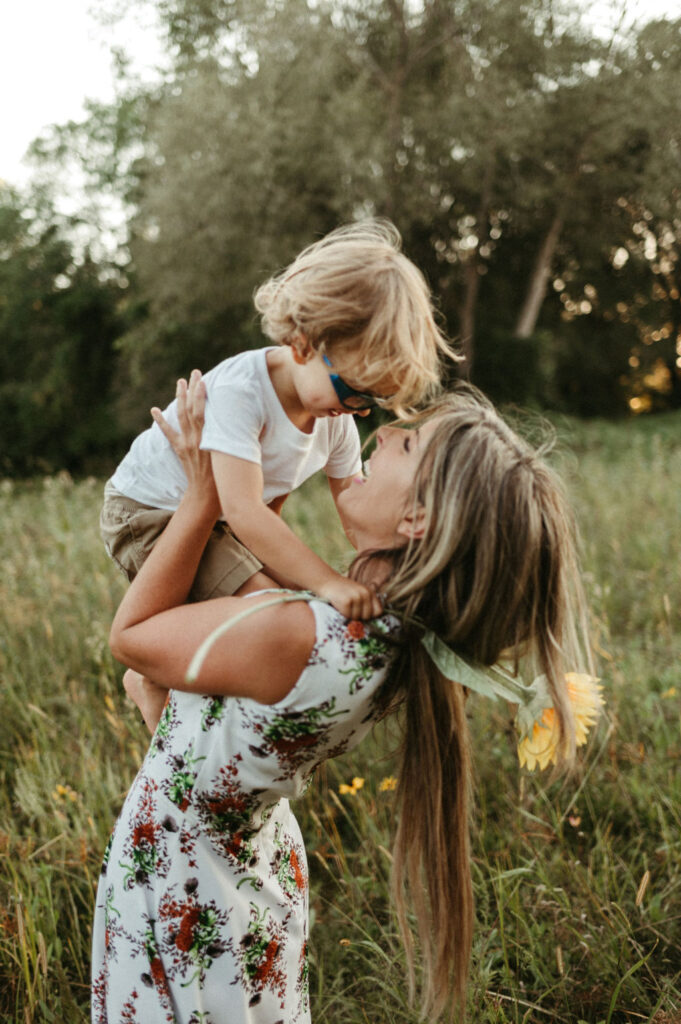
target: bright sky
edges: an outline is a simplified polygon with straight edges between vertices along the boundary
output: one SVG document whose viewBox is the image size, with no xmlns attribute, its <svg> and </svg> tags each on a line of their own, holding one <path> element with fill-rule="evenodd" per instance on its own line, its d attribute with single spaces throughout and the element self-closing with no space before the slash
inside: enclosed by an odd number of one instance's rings
<svg viewBox="0 0 681 1024">
<path fill-rule="evenodd" d="M 110 48 L 112 44 L 120 45 L 135 58 L 135 68 L 145 77 L 150 77 L 160 56 L 155 32 L 149 22 L 150 15 L 145 4 L 143 12 L 115 30 L 102 28 L 90 12 L 98 0 L 4 0 L 0 23 L 0 178 L 17 185 L 23 185 L 30 173 L 21 160 L 29 144 L 47 125 L 79 118 L 83 111 L 82 103 L 85 98 L 109 100 L 113 95 Z M 647 21 L 655 15 L 681 18 L 681 0 L 629 0 L 628 8 L 632 15 Z M 589 5 L 589 17 L 596 21 L 605 21 L 616 0 L 597 0 Z M 111 8 L 108 0 L 99 0 L 103 9 Z"/>
<path fill-rule="evenodd" d="M 87 98 L 106 100 L 114 97 L 111 51 L 112 45 L 118 45 L 135 56 L 135 68 L 145 77 L 150 77 L 159 55 L 157 40 L 147 13 L 131 18 L 115 29 L 102 27 L 91 13 L 97 0 L 4 0 L 0 17 L 0 178 L 14 184 L 22 184 L 31 173 L 21 161 L 29 145 L 49 124 L 77 120 L 83 113 L 83 101 Z M 101 4 L 103 10 L 113 6 L 106 2 Z"/>
</svg>

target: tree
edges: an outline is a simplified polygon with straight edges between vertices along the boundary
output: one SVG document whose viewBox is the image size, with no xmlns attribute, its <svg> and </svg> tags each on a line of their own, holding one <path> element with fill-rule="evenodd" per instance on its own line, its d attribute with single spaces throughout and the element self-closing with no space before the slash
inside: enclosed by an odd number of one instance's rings
<svg viewBox="0 0 681 1024">
<path fill-rule="evenodd" d="M 32 203 L 11 189 L 0 190 L 0 362 L 0 432 L 3 438 L 2 472 L 15 474 L 50 471 L 56 468 L 82 469 L 110 447 L 117 434 L 110 403 L 115 360 L 114 341 L 121 329 L 121 319 L 116 310 L 118 288 L 99 279 L 98 269 L 87 256 L 76 264 L 70 245 L 61 235 L 56 216 L 40 195 L 34 195 Z"/>
<path fill-rule="evenodd" d="M 342 50 L 332 45 L 336 32 L 327 15 L 311 20 L 305 3 L 289 3 L 284 11 L 276 11 L 259 23 L 257 40 L 239 38 L 229 60 L 208 58 L 181 72 L 175 85 L 159 100 L 149 121 L 147 153 L 136 169 L 140 179 L 138 212 L 131 224 L 130 246 L 136 277 L 148 308 L 148 317 L 124 342 L 139 368 L 152 369 L 162 351 L 169 376 L 198 359 L 206 365 L 258 340 L 251 297 L 254 288 L 265 276 L 288 262 L 305 243 L 351 217 L 362 193 L 353 176 L 344 177 L 344 169 L 353 166 L 354 126 L 360 124 L 363 100 Z M 364 156 L 363 166 L 368 169 L 371 158 Z"/>
<path fill-rule="evenodd" d="M 372 3 L 310 6 L 300 0 L 274 5 L 265 1 L 250 6 L 251 18 L 241 17 L 238 5 L 202 4 L 191 19 L 185 4 L 175 3 L 168 12 L 168 30 L 181 54 L 175 86 L 162 97 L 149 124 L 147 157 L 140 165 L 140 211 L 133 224 L 132 252 L 140 284 L 149 301 L 150 320 L 129 339 L 136 352 L 165 345 L 188 323 L 220 332 L 246 314 L 250 292 L 262 273 L 288 259 L 309 238 L 362 211 L 390 215 L 403 232 L 407 249 L 425 269 L 455 323 L 459 306 L 470 363 L 481 265 L 493 247 L 489 224 L 495 209 L 514 204 L 503 175 L 503 154 L 530 145 L 526 124 L 537 101 L 534 82 L 546 64 L 536 25 L 539 7 L 500 0 L 481 11 L 474 4 L 455 7 L 433 0 L 416 9 L 401 0 L 376 0 Z"/>
<path fill-rule="evenodd" d="M 451 334 L 458 336 L 474 379 L 499 396 L 568 406 L 579 394 L 581 411 L 626 408 L 628 389 L 640 390 L 658 364 L 640 332 L 674 331 L 674 298 L 648 258 L 640 258 L 641 222 L 676 266 L 678 198 L 668 186 L 670 168 L 679 164 L 679 25 L 658 21 L 607 43 L 588 33 L 577 12 L 552 0 L 460 0 L 342 0 L 146 0 L 159 10 L 169 50 L 166 72 L 155 89 L 140 89 L 123 77 L 120 98 L 110 109 L 93 108 L 87 122 L 62 128 L 36 150 L 47 172 L 55 160 L 78 158 L 96 191 L 98 181 L 123 196 L 130 214 L 127 225 L 128 329 L 121 341 L 123 361 L 134 387 L 125 394 L 125 417 L 170 393 L 173 377 L 197 364 L 207 366 L 243 347 L 262 343 L 250 298 L 257 283 L 289 261 L 303 245 L 343 221 L 371 213 L 391 216 L 402 233 L 406 251 L 427 274 Z M 631 287 L 646 300 L 636 317 L 629 314 Z M 641 374 L 632 373 L 632 345 L 641 345 Z M 575 384 L 580 374 L 591 374 L 591 390 Z M 623 251 L 629 261 L 626 268 L 615 265 Z"/>
</svg>

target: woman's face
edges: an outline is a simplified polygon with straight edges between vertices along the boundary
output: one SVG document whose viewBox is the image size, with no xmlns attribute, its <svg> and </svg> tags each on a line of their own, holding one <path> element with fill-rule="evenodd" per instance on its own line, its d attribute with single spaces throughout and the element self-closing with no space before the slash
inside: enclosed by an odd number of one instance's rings
<svg viewBox="0 0 681 1024">
<path fill-rule="evenodd" d="M 388 548 L 402 546 L 407 542 L 408 533 L 404 529 L 405 516 L 409 516 L 414 510 L 410 507 L 410 496 L 421 459 L 438 421 L 437 417 L 424 423 L 417 429 L 382 427 L 378 430 L 376 447 L 365 468 L 366 474 L 355 477 L 352 482 L 340 495 L 338 503 L 345 529 L 359 551 L 369 548 Z"/>
</svg>

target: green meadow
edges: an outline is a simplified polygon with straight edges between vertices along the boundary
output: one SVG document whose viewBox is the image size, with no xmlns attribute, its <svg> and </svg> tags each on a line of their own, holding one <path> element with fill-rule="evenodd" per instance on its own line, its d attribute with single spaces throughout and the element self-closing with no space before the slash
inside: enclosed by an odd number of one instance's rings
<svg viewBox="0 0 681 1024">
<path fill-rule="evenodd" d="M 592 611 L 592 633 L 608 707 L 570 778 L 556 779 L 519 770 L 508 708 L 474 697 L 468 702 L 477 766 L 473 843 L 477 920 L 467 1020 L 475 1024 L 681 1024 L 681 415 L 669 414 L 619 423 L 555 421 L 560 445 L 554 456 L 566 476 L 581 526 L 585 575 Z M 121 687 L 122 668 L 109 655 L 106 632 L 124 585 L 102 551 L 96 526 L 103 480 L 73 481 L 66 475 L 22 482 L 0 481 L 0 717 L 0 1020 L 6 1024 L 84 1024 L 88 1019 L 90 926 L 94 892 L 105 842 L 149 739 Z M 380 731 L 351 756 L 328 764 L 297 809 L 307 844 L 311 876 L 312 1016 L 316 1024 L 415 1024 L 419 1014 L 408 1006 L 401 951 L 388 901 L 394 737 Z M 286 515 L 297 531 L 330 560 L 340 565 L 349 554 L 324 486 L 314 481 L 289 501 Z"/>
</svg>

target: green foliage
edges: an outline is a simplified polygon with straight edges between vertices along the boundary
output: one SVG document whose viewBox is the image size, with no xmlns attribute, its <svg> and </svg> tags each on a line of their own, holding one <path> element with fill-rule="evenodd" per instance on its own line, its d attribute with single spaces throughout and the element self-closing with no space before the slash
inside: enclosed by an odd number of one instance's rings
<svg viewBox="0 0 681 1024">
<path fill-rule="evenodd" d="M 472 1024 L 600 1024 L 674 1024 L 681 1012 L 681 922 L 677 913 L 681 888 L 681 797 L 678 664 L 681 653 L 681 542 L 678 529 L 679 413 L 614 424 L 554 418 L 561 445 L 557 457 L 578 511 L 584 543 L 586 579 L 608 710 L 572 777 L 561 781 L 519 772 L 508 713 L 482 698 L 469 698 L 477 773 L 473 848 L 477 923 L 468 1017 Z M 0 485 L 0 662 L 3 730 L 0 748 L 0 1018 L 10 1024 L 86 1024 L 88 1003 L 90 923 L 99 865 L 109 832 L 149 739 L 125 697 L 105 637 L 124 585 L 96 537 L 102 482 L 89 479 L 77 484 L 64 475 Z M 408 1007 L 399 939 L 389 909 L 388 881 L 394 820 L 389 779 L 397 774 L 394 732 L 380 730 L 352 755 L 326 765 L 296 810 L 306 839 L 311 875 L 313 1019 L 324 1024 L 416 1024 L 419 1015 Z M 285 509 L 294 528 L 337 566 L 349 557 L 328 492 L 317 478 L 291 497 Z"/>
<path fill-rule="evenodd" d="M 80 293 L 79 309 L 66 309 L 59 296 L 17 269 L 12 284 L 7 338 L 43 335 L 40 360 L 48 362 L 64 332 L 82 342 L 60 348 L 58 387 L 28 384 L 21 346 L 6 344 L 2 367 L 11 385 L 5 406 L 21 426 L 21 450 L 11 457 L 16 472 L 39 466 L 48 439 L 53 441 L 49 464 L 77 468 L 118 429 L 130 435 L 146 423 L 146 409 L 171 393 L 175 377 L 264 342 L 252 305 L 252 290 L 314 239 L 344 221 L 371 214 L 391 216 L 402 233 L 406 252 L 427 275 L 450 336 L 460 338 L 475 380 L 496 398 L 588 415 L 619 415 L 681 406 L 681 281 L 679 193 L 681 23 L 670 19 L 614 30 L 610 40 L 595 34 L 574 4 L 544 0 L 413 4 L 403 0 L 337 3 L 331 0 L 134 0 L 152 7 L 168 50 L 156 84 L 140 86 L 119 53 L 118 99 L 111 105 L 90 103 L 85 119 L 48 130 L 32 147 L 37 179 L 45 190 L 74 168 L 84 183 L 83 208 L 66 235 L 54 213 L 44 212 L 41 238 L 32 232 L 23 261 L 51 257 Z M 56 451 L 65 406 L 80 389 L 75 348 L 104 351 L 115 336 L 118 355 L 114 410 Z M 1 231 L 21 230 L 29 211 L 10 209 Z M 109 230 L 112 200 L 126 213 L 124 229 Z M 95 265 L 64 270 L 83 250 L 85 239 Z M 99 17 L 112 19 L 133 0 L 114 0 Z M 126 285 L 124 303 L 118 303 L 113 279 Z M 113 268 L 103 253 L 117 245 Z"/>
<path fill-rule="evenodd" d="M 476 357 L 471 378 L 473 383 L 492 398 L 495 402 L 504 404 L 513 403 L 526 406 L 545 407 L 552 405 L 551 399 L 552 365 L 547 373 L 542 363 L 542 350 L 551 347 L 551 338 L 544 335 L 535 335 L 529 338 L 516 338 L 509 329 L 499 328 L 480 334 L 476 348 Z"/>
<path fill-rule="evenodd" d="M 638 228 L 621 206 L 649 204 L 671 225 L 679 196 L 664 187 L 660 152 L 673 161 L 678 148 L 678 92 L 670 87 L 678 60 L 674 23 L 606 41 L 590 35 L 568 7 L 504 0 L 488 6 L 386 3 L 308 6 L 303 0 L 251 4 L 173 0 L 160 9 L 176 72 L 149 109 L 146 151 L 139 163 L 131 251 L 147 315 L 123 342 L 140 380 L 167 358 L 176 373 L 175 340 L 184 336 L 193 361 L 208 365 L 216 347 L 225 356 L 258 342 L 250 300 L 253 288 L 313 238 L 343 220 L 371 212 L 391 216 L 403 233 L 406 251 L 427 274 L 451 333 L 470 335 L 475 377 L 498 396 L 592 414 L 625 412 L 630 394 L 654 391 L 646 367 L 634 382 L 627 361 L 642 332 L 637 318 L 617 312 L 622 303 L 628 311 L 634 293 L 648 293 L 651 321 L 666 319 L 651 277 L 651 252 L 625 276 L 613 273 L 612 256 L 617 247 L 634 247 Z M 543 278 L 567 281 L 562 299 L 552 290 L 538 298 L 528 341 L 512 345 L 524 296 Z M 584 287 L 608 294 L 608 326 L 596 304 L 573 325 Z M 549 252 L 537 261 L 553 227 L 557 231 Z M 658 405 L 673 402 L 673 393 L 657 390 Z M 672 358 L 667 369 L 673 384 L 679 378 Z"/>
<path fill-rule="evenodd" d="M 109 447 L 117 435 L 108 403 L 115 364 L 114 341 L 122 326 L 116 310 L 117 288 L 98 279 L 97 269 L 87 257 L 76 263 L 71 247 L 42 211 L 27 209 L 14 194 L 4 189 L 0 194 L 0 333 L 3 343 L 0 353 L 0 432 L 4 440 L 0 466 L 4 473 L 17 474 L 83 465 Z"/>
<path fill-rule="evenodd" d="M 581 416 L 621 416 L 628 412 L 628 393 L 625 384 L 631 351 L 636 342 L 635 331 L 630 327 L 594 317 L 565 324 L 554 350 L 554 406 Z"/>
</svg>

